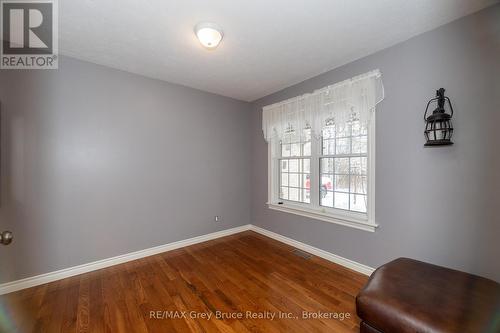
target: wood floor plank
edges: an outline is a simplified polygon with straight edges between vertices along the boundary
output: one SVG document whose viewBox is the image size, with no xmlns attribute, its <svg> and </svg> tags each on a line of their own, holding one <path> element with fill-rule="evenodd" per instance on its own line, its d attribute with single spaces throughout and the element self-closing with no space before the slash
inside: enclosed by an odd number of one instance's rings
<svg viewBox="0 0 500 333">
<path fill-rule="evenodd" d="M 0 332 L 76 332 L 80 333 L 133 332 L 197 332 L 359 332 L 359 321 L 355 313 L 355 296 L 367 280 L 366 276 L 314 256 L 308 259 L 295 255 L 292 247 L 256 233 L 249 231 L 164 253 L 28 289 L 0 297 L 0 301 L 10 315 L 7 322 L 0 322 Z M 342 315 L 348 314 L 351 318 L 317 318 L 318 313 Z"/>
</svg>

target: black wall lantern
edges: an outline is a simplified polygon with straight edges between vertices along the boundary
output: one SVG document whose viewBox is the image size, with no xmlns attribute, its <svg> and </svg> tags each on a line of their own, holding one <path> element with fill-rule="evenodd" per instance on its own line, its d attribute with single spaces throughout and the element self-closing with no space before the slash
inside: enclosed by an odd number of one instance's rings
<svg viewBox="0 0 500 333">
<path fill-rule="evenodd" d="M 441 88 L 436 91 L 436 97 L 430 100 L 427 104 L 424 116 L 426 126 L 424 134 L 427 141 L 424 146 L 427 147 L 431 147 L 448 145 L 452 145 L 453 143 L 451 139 L 453 133 L 453 129 L 451 121 L 453 114 L 453 108 L 450 99 L 444 95 L 445 89 Z M 430 104 L 437 101 L 437 108 L 428 117 L 427 114 Z M 451 114 L 446 113 L 445 106 L 446 100 L 450 108 Z"/>
</svg>

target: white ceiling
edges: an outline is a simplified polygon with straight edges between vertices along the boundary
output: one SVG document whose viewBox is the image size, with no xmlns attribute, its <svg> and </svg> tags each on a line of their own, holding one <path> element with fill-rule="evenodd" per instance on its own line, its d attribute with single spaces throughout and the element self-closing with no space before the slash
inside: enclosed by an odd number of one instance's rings
<svg viewBox="0 0 500 333">
<path fill-rule="evenodd" d="M 392 45 L 483 8 L 498 1 L 493 0 L 239 0 L 76 0 L 59 1 L 60 39 L 60 53 L 84 60 L 246 101 L 254 100 Z M 225 37 L 217 50 L 209 51 L 199 45 L 192 28 L 201 21 L 215 22 L 223 28 Z"/>
</svg>

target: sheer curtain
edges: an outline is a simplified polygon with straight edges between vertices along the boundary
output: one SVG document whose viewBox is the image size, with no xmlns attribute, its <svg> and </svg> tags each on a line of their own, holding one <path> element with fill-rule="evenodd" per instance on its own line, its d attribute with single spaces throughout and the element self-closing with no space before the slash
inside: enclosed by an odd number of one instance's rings
<svg viewBox="0 0 500 333">
<path fill-rule="evenodd" d="M 319 138 L 325 125 L 335 124 L 341 127 L 353 120 L 358 120 L 367 125 L 376 106 L 384 97 L 381 71 L 375 70 L 317 90 L 312 93 L 296 97 L 274 104 L 263 107 L 262 127 L 265 140 L 269 142 L 282 139 L 284 134 L 303 135 L 303 129 L 310 128 L 313 136 Z"/>
</svg>

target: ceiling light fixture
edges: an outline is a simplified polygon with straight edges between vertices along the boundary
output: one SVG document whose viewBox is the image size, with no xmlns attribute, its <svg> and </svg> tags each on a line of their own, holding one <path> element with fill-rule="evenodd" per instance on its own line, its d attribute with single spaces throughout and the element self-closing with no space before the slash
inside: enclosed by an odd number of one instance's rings
<svg viewBox="0 0 500 333">
<path fill-rule="evenodd" d="M 206 23 L 200 23 L 196 25 L 194 30 L 196 35 L 200 42 L 203 46 L 209 49 L 215 49 L 219 44 L 223 37 L 223 33 L 221 28 L 217 25 L 213 23 L 209 23 L 205 22 Z"/>
</svg>

